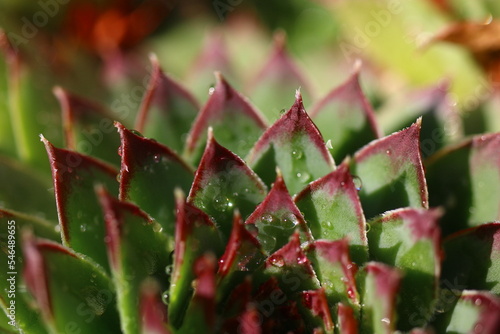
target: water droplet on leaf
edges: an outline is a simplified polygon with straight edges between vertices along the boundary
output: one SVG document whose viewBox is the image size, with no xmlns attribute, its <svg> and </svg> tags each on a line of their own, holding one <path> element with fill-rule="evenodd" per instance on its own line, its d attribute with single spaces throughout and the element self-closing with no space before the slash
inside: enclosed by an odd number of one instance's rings
<svg viewBox="0 0 500 334">
<path fill-rule="evenodd" d="M 353 175 L 353 182 L 355 186 L 355 188 L 359 191 L 361 190 L 362 186 L 362 182 L 361 178 L 360 178 L 357 176 Z"/>
<path fill-rule="evenodd" d="M 214 207 L 217 211 L 221 212 L 225 212 L 229 209 L 233 207 L 233 203 L 230 200 L 230 199 L 224 196 L 220 195 L 219 195 L 215 197 L 214 202 Z"/>
<path fill-rule="evenodd" d="M 298 160 L 302 159 L 303 155 L 303 151 L 300 149 L 296 149 L 292 151 L 292 155 L 294 159 Z"/>
<path fill-rule="evenodd" d="M 170 304 L 169 303 L 169 296 L 168 291 L 166 291 L 162 293 L 162 302 L 166 305 Z"/>
<path fill-rule="evenodd" d="M 285 263 L 284 258 L 280 255 L 273 255 L 272 257 L 271 255 L 270 261 L 273 266 L 279 267 L 283 267 Z"/>
<path fill-rule="evenodd" d="M 137 136 L 144 138 L 143 134 L 136 130 L 131 130 L 129 131 Z"/>
</svg>

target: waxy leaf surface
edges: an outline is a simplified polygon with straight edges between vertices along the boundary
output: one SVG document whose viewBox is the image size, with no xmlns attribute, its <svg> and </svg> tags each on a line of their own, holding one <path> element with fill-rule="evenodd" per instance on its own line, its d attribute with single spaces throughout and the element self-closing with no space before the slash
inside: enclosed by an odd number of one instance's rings
<svg viewBox="0 0 500 334">
<path fill-rule="evenodd" d="M 122 142 L 120 149 L 122 160 L 120 175 L 120 199 L 133 202 L 157 221 L 162 227 L 169 238 L 169 242 L 173 242 L 175 222 L 175 216 L 174 212 L 175 206 L 174 191 L 176 187 L 188 192 L 193 178 L 193 173 L 190 167 L 183 162 L 173 151 L 151 139 L 144 138 L 127 129 L 122 124 L 116 123 Z"/>
<path fill-rule="evenodd" d="M 336 170 L 317 180 L 311 183 L 301 192 L 295 198 L 295 202 L 300 210 L 302 212 L 315 239 L 337 240 L 347 237 L 349 241 L 349 247 L 353 260 L 359 264 L 365 262 L 368 258 L 366 232 L 366 222 L 353 178 L 349 172 L 348 161 L 344 161 Z"/>
<path fill-rule="evenodd" d="M 221 144 L 240 156 L 245 156 L 264 131 L 267 126 L 259 111 L 244 97 L 227 83 L 220 73 L 216 72 L 216 85 L 210 93 L 209 99 L 200 111 L 192 127 L 187 140 L 186 149 L 186 154 L 191 162 L 196 165 L 199 161 L 205 147 L 207 130 L 212 127 L 217 137 Z"/>
<path fill-rule="evenodd" d="M 273 166 L 279 166 L 284 179 L 291 194 L 296 194 L 310 182 L 324 176 L 335 169 L 334 161 L 325 145 L 320 133 L 307 114 L 304 108 L 301 94 L 297 91 L 295 104 L 262 135 L 249 154 L 246 160 L 252 169 L 269 185 L 275 180 L 276 174 Z"/>
<path fill-rule="evenodd" d="M 51 164 L 62 243 L 78 252 L 88 256 L 108 270 L 109 268 L 104 240 L 105 236 L 104 220 L 101 207 L 95 194 L 94 187 L 98 184 L 104 185 L 115 197 L 118 193 L 118 185 L 116 178 L 118 172 L 112 167 L 90 157 L 71 151 L 54 147 L 51 143 L 42 137 Z"/>
<path fill-rule="evenodd" d="M 120 314 L 122 332 L 127 333 L 135 333 L 139 330 L 141 318 L 138 299 L 143 281 L 149 277 L 157 277 L 159 281 L 163 282 L 163 288 L 167 289 L 165 269 L 169 263 L 169 254 L 166 236 L 160 232 L 162 227 L 154 221 L 137 207 L 129 203 L 121 202 L 114 198 L 103 188 L 98 187 L 97 192 L 104 213 L 106 228 L 106 237 L 105 241 L 117 295 L 118 310 Z"/>
<path fill-rule="evenodd" d="M 433 312 L 433 306 L 437 297 L 438 281 L 441 270 L 440 265 L 441 259 L 440 232 L 438 222 L 440 214 L 436 211 L 406 208 L 388 212 L 381 217 L 369 222 L 371 227 L 368 233 L 370 259 L 396 267 L 403 273 L 397 306 L 398 316 L 397 328 L 403 330 L 409 330 L 414 327 L 419 326 L 424 327 L 426 323 L 425 319 L 430 319 Z"/>
<path fill-rule="evenodd" d="M 362 183 L 359 194 L 366 218 L 370 218 L 389 210 L 404 207 L 428 208 L 428 196 L 425 177 L 421 159 L 419 143 L 419 136 L 421 125 L 420 119 L 408 128 L 378 140 L 374 141 L 356 153 L 351 168 L 352 174 L 360 178 Z"/>
<path fill-rule="evenodd" d="M 267 192 L 267 188 L 253 171 L 247 166 L 243 160 L 227 149 L 222 146 L 216 141 L 211 132 L 209 132 L 208 142 L 203 156 L 196 172 L 194 180 L 189 194 L 188 201 L 212 217 L 218 225 L 226 238 L 229 236 L 232 226 L 234 209 L 238 209 L 244 219 L 253 212 L 258 203 L 262 202 Z"/>
</svg>

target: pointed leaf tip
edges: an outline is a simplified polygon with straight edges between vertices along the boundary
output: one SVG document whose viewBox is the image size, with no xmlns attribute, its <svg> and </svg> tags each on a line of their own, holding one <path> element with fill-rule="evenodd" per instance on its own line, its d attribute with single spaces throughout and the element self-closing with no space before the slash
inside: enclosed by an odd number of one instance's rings
<svg viewBox="0 0 500 334">
<path fill-rule="evenodd" d="M 291 194 L 296 194 L 310 182 L 323 176 L 335 169 L 335 164 L 326 147 L 320 132 L 307 114 L 299 95 L 290 109 L 268 129 L 264 133 L 253 147 L 246 159 L 248 163 L 267 184 L 271 184 L 277 176 L 269 166 L 276 166 L 280 168 Z"/>
<path fill-rule="evenodd" d="M 213 127 L 215 133 L 222 145 L 239 155 L 245 155 L 258 138 L 267 127 L 265 120 L 257 109 L 242 95 L 230 86 L 220 72 L 215 72 L 216 84 L 210 94 L 209 98 L 198 114 L 189 133 L 186 145 L 185 153 L 193 162 L 197 163 L 200 158 L 204 144 L 204 136 L 205 132 L 208 127 Z M 231 123 L 231 127 L 226 125 Z"/>
</svg>

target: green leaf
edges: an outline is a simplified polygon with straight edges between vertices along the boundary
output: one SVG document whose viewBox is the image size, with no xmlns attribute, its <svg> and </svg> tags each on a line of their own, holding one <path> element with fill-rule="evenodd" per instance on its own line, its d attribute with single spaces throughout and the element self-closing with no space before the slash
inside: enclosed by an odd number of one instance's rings
<svg viewBox="0 0 500 334">
<path fill-rule="evenodd" d="M 355 277 L 357 270 L 357 265 L 350 260 L 349 253 L 349 247 L 347 239 L 342 239 L 336 241 L 316 240 L 307 247 L 307 254 L 311 261 L 322 287 L 325 291 L 326 296 L 330 305 L 335 305 L 338 303 L 342 303 L 347 306 L 351 307 L 358 319 L 360 308 L 360 299 L 356 284 Z"/>
<path fill-rule="evenodd" d="M 159 297 L 161 293 L 160 284 L 155 280 L 149 278 L 142 282 L 141 287 L 139 300 L 141 327 L 140 333 L 145 334 L 170 334 L 171 332 L 166 325 L 167 313 L 166 306 Z"/>
<path fill-rule="evenodd" d="M 363 328 L 362 332 L 367 332 L 377 334 L 389 334 L 394 332 L 396 323 L 396 309 L 397 293 L 399 289 L 401 275 L 398 270 L 377 262 L 369 262 L 364 269 L 366 276 L 363 288 L 364 292 L 363 296 L 362 323 Z"/>
<path fill-rule="evenodd" d="M 255 173 L 247 166 L 243 160 L 227 149 L 221 146 L 215 139 L 211 131 L 209 131 L 209 136 L 206 148 L 204 154 L 196 172 L 194 180 L 188 198 L 188 202 L 199 208 L 212 217 L 219 226 L 222 233 L 227 238 L 231 230 L 234 210 L 238 209 L 245 220 L 253 211 L 258 203 L 262 201 L 266 195 L 267 191 L 266 187 Z"/>
<path fill-rule="evenodd" d="M 121 159 L 116 152 L 120 144 L 119 137 L 116 135 L 114 125 L 114 117 L 107 109 L 96 103 L 70 93 L 59 87 L 55 87 L 54 94 L 59 101 L 61 108 L 66 149 L 74 150 L 86 155 L 95 157 L 108 162 L 118 167 Z"/>
<path fill-rule="evenodd" d="M 408 330 L 414 327 L 424 327 L 427 319 L 431 318 L 433 313 L 438 290 L 438 281 L 441 270 L 440 264 L 441 260 L 440 231 L 438 224 L 439 212 L 420 209 L 405 208 L 389 212 L 370 222 L 370 228 L 368 234 L 370 258 L 375 261 L 382 262 L 388 265 L 397 267 L 403 274 L 397 305 L 398 317 L 397 329 Z"/>
<path fill-rule="evenodd" d="M 64 245 L 71 248 L 77 252 L 87 255 L 102 266 L 109 272 L 109 266 L 105 244 L 103 241 L 105 237 L 105 229 L 102 209 L 95 195 L 94 187 L 98 184 L 104 185 L 115 197 L 118 192 L 118 185 L 116 178 L 118 172 L 112 167 L 104 163 L 79 153 L 54 147 L 49 141 L 42 137 L 48 154 L 52 172 L 62 241 Z"/>
<path fill-rule="evenodd" d="M 280 288 L 289 296 L 296 298 L 300 298 L 297 292 L 311 290 L 316 290 L 320 288 L 320 283 L 312 266 L 310 261 L 301 247 L 301 241 L 298 233 L 294 233 L 290 238 L 288 243 L 269 256 L 265 262 L 264 275 L 268 277 L 273 277 L 278 279 Z"/>
<path fill-rule="evenodd" d="M 500 143 L 500 133 L 486 135 L 476 136 L 451 148 L 442 151 L 430 158 L 426 165 L 426 176 L 428 180 L 431 206 L 442 206 L 446 210 L 441 222 L 444 236 L 460 230 L 500 219 L 500 161 L 498 150 Z"/>
<path fill-rule="evenodd" d="M 175 203 L 174 192 L 175 188 L 179 188 L 186 192 L 190 189 L 193 178 L 193 173 L 190 167 L 171 150 L 151 139 L 144 138 L 127 129 L 120 123 L 116 123 L 121 139 L 120 153 L 122 158 L 122 164 L 120 174 L 120 199 L 124 201 L 130 201 L 134 203 L 156 220 L 163 228 L 169 239 L 171 245 L 174 237 L 175 217 Z"/>
<path fill-rule="evenodd" d="M 428 208 L 428 195 L 419 147 L 419 136 L 421 125 L 421 118 L 408 128 L 373 142 L 363 148 L 355 154 L 351 169 L 353 175 L 357 175 L 361 179 L 362 185 L 359 194 L 366 218 L 370 218 L 385 211 L 402 207 Z"/>
<path fill-rule="evenodd" d="M 488 290 L 495 294 L 500 295 L 500 223 L 496 223 L 486 224 L 461 231 L 450 236 L 445 240 L 443 245 L 445 254 L 443 265 L 443 280 L 454 281 L 463 288 L 479 290 Z"/>
<path fill-rule="evenodd" d="M 52 192 L 53 190 L 50 178 L 46 176 L 18 161 L 4 156 L 0 156 L 0 182 L 2 189 L 0 193 L 0 208 L 6 208 L 22 212 L 50 220 L 57 221 L 57 212 L 54 197 Z"/>
<path fill-rule="evenodd" d="M 212 253 L 202 255 L 196 260 L 193 266 L 193 270 L 197 278 L 195 281 L 194 295 L 186 314 L 183 325 L 178 332 L 179 334 L 202 333 L 215 333 L 215 311 L 216 281 L 215 277 L 216 265 L 216 260 Z"/>
<path fill-rule="evenodd" d="M 57 241 L 59 237 L 55 230 L 55 225 L 38 217 L 34 217 L 12 211 L 0 210 L 0 280 L 6 283 L 4 288 L 0 289 L 0 308 L 7 314 L 12 314 L 16 321 L 16 326 L 27 333 L 47 333 L 41 318 L 40 312 L 35 309 L 31 306 L 32 297 L 26 291 L 25 283 L 21 274 L 24 261 L 21 245 L 22 241 L 21 232 L 27 229 L 34 231 L 37 235 Z M 9 325 L 9 330 L 15 330 L 14 326 Z M 9 318 L 5 324 L 13 320 Z"/>
<path fill-rule="evenodd" d="M 3 119 L 0 123 L 0 152 L 11 157 L 17 157 L 15 142 L 12 138 L 14 138 L 10 116 L 9 93 L 9 65 L 14 61 L 15 57 L 13 48 L 4 30 L 0 29 L 0 119 Z"/>
<path fill-rule="evenodd" d="M 273 49 L 267 61 L 257 73 L 252 83 L 251 92 L 252 99 L 261 109 L 269 121 L 273 122 L 280 117 L 280 111 L 285 110 L 289 105 L 289 97 L 291 93 L 300 88 L 304 94 L 306 102 L 313 101 L 313 94 L 311 89 L 309 83 L 286 51 L 286 39 L 284 34 L 280 32 L 275 35 Z"/>
<path fill-rule="evenodd" d="M 124 333 L 135 333 L 139 331 L 141 318 L 138 303 L 138 296 L 140 295 L 141 285 L 146 278 L 155 277 L 164 284 L 162 288 L 167 289 L 165 269 L 169 263 L 169 253 L 166 236 L 161 233 L 161 226 L 137 207 L 129 203 L 121 202 L 114 198 L 103 188 L 99 186 L 97 193 L 104 213 L 106 228 L 106 236 L 105 240 L 117 294 L 118 308 L 121 320 L 121 328 Z"/>
<path fill-rule="evenodd" d="M 351 256 L 356 263 L 361 264 L 367 261 L 368 257 L 368 244 L 366 236 L 366 223 L 356 187 L 349 171 L 349 161 L 346 160 L 334 171 L 319 179 L 311 183 L 301 192 L 295 198 L 295 202 L 302 213 L 308 224 L 315 239 L 337 240 L 347 237 L 349 240 L 349 245 Z"/>
<path fill-rule="evenodd" d="M 310 114 L 325 139 L 329 140 L 331 144 L 330 149 L 335 160 L 340 161 L 348 155 L 353 153 L 371 141 L 381 137 L 381 133 L 376 123 L 373 110 L 367 99 L 363 93 L 359 82 L 360 64 L 354 70 L 353 74 L 341 85 L 334 89 L 312 107 Z"/>
<path fill-rule="evenodd" d="M 441 329 L 447 333 L 461 334 L 472 333 L 494 334 L 499 332 L 500 328 L 500 299 L 497 297 L 486 292 L 476 291 L 464 291 L 460 297 L 447 321 Z"/>
<path fill-rule="evenodd" d="M 218 278 L 217 297 L 218 300 L 225 300 L 234 287 L 234 280 L 238 280 L 240 276 L 252 272 L 264 261 L 265 257 L 258 240 L 247 230 L 239 212 L 235 211 L 232 230 L 223 255 L 220 259 L 217 274 Z"/>
<path fill-rule="evenodd" d="M 184 148 L 184 140 L 187 136 L 191 125 L 195 118 L 199 109 L 198 103 L 192 95 L 169 76 L 164 73 L 161 68 L 157 58 L 154 54 L 150 58 L 152 66 L 152 71 L 147 90 L 144 97 L 135 126 L 137 130 L 167 146 L 178 153 L 182 153 Z"/>
<path fill-rule="evenodd" d="M 103 331 L 110 333 L 120 332 L 118 315 L 115 308 L 115 293 L 111 280 L 104 272 L 100 266 L 62 246 L 53 242 L 36 239 L 28 233 L 23 236 L 23 249 L 25 262 L 24 279 L 29 290 L 35 299 L 50 333 L 62 333 L 74 331 L 78 329 L 86 333 L 95 333 Z"/>
<path fill-rule="evenodd" d="M 321 288 L 317 290 L 305 291 L 301 292 L 302 303 L 298 304 L 299 309 L 301 309 L 302 313 L 306 318 L 306 323 L 309 325 L 307 329 L 311 331 L 320 331 L 323 333 L 333 334 L 334 324 L 332 320 L 328 303 L 324 289 Z"/>
<path fill-rule="evenodd" d="M 189 160 L 196 165 L 199 161 L 206 143 L 205 140 L 205 133 L 211 126 L 221 144 L 240 156 L 246 155 L 253 145 L 268 126 L 258 110 L 243 96 L 228 84 L 219 72 L 215 72 L 216 84 L 214 89 L 210 91 L 209 99 L 200 111 L 192 127 L 187 140 L 185 153 Z"/>
<path fill-rule="evenodd" d="M 300 233 L 300 238 L 302 242 L 311 241 L 312 239 L 311 233 L 301 213 L 290 196 L 286 186 L 279 172 L 271 190 L 266 197 L 251 214 L 246 221 L 247 228 L 252 231 L 262 246 L 263 251 L 268 255 L 278 250 L 288 243 L 291 236 L 297 231 Z"/>
<path fill-rule="evenodd" d="M 202 255 L 208 253 L 213 253 L 216 257 L 220 256 L 223 250 L 223 246 L 217 229 L 215 225 L 205 213 L 194 206 L 185 202 L 184 196 L 179 190 L 176 194 L 176 209 L 177 215 L 175 235 L 174 263 L 169 292 L 169 304 L 168 313 L 170 322 L 174 327 L 179 328 L 183 322 L 183 318 L 192 295 L 193 289 L 191 284 L 196 275 L 193 267 L 196 260 Z"/>
<path fill-rule="evenodd" d="M 324 143 L 320 133 L 305 111 L 302 101 L 302 95 L 297 91 L 295 104 L 262 135 L 249 154 L 246 160 L 252 169 L 269 185 L 275 180 L 276 176 L 273 166 L 278 166 L 288 187 L 291 194 L 296 194 L 310 182 L 324 176 L 335 169 L 334 162 Z"/>
</svg>

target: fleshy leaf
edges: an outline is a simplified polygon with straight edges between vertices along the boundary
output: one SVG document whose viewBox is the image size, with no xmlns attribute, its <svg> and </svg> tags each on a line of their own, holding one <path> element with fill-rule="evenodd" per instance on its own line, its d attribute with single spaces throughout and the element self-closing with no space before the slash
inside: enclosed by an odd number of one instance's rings
<svg viewBox="0 0 500 334">
<path fill-rule="evenodd" d="M 294 233 L 291 237 L 288 243 L 268 257 L 265 263 L 265 274 L 276 277 L 279 281 L 280 288 L 288 294 L 295 294 L 300 291 L 315 290 L 320 288 L 320 283 L 312 266 L 310 261 L 302 249 L 300 238 L 298 233 Z"/>
<path fill-rule="evenodd" d="M 402 279 L 397 306 L 398 316 L 397 328 L 403 330 L 409 330 L 414 327 L 424 327 L 426 323 L 425 319 L 430 319 L 433 313 L 438 290 L 438 280 L 441 270 L 441 260 L 440 231 L 438 223 L 439 211 L 405 208 L 385 213 L 383 216 L 370 222 L 371 227 L 368 233 L 370 259 L 397 267 L 404 275 Z M 419 317 L 413 317 L 416 313 Z"/>
<path fill-rule="evenodd" d="M 304 108 L 301 93 L 297 91 L 295 104 L 264 133 L 255 145 L 246 160 L 252 169 L 269 185 L 275 180 L 276 176 L 273 166 L 279 167 L 291 194 L 296 194 L 310 182 L 328 174 L 335 169 L 334 162 L 324 143 L 319 131 L 307 114 Z"/>
<path fill-rule="evenodd" d="M 454 333 L 463 334 L 470 333 L 495 334 L 500 332 L 500 299 L 496 296 L 490 294 L 486 292 L 466 290 L 462 293 L 451 314 L 444 325 L 441 329 L 447 333 Z"/>
<path fill-rule="evenodd" d="M 366 276 L 364 290 L 362 316 L 363 316 L 362 325 L 365 326 L 364 331 L 376 334 L 388 334 L 394 332 L 396 323 L 396 307 L 397 293 L 399 289 L 401 274 L 395 269 L 380 263 L 374 262 L 369 262 L 365 268 Z"/>
<path fill-rule="evenodd" d="M 214 333 L 215 317 L 215 311 L 216 281 L 215 277 L 216 263 L 215 257 L 211 253 L 203 255 L 195 261 L 193 270 L 197 278 L 195 282 L 194 295 L 186 314 L 183 325 L 178 332 L 181 334 L 200 333 Z"/>
<path fill-rule="evenodd" d="M 468 229 L 452 235 L 444 241 L 444 246 L 445 256 L 443 264 L 443 280 L 447 280 L 467 289 L 488 290 L 500 296 L 500 222 L 496 223 L 486 224 Z"/>
<path fill-rule="evenodd" d="M 290 237 L 298 229 L 302 241 L 312 241 L 311 233 L 301 213 L 291 198 L 281 175 L 279 172 L 271 190 L 263 201 L 257 207 L 253 213 L 246 219 L 247 228 L 255 233 L 265 253 L 270 254 L 287 244 Z"/>
<path fill-rule="evenodd" d="M 5 324 L 10 323 L 9 330 L 14 330 L 19 327 L 19 332 L 23 331 L 29 333 L 34 333 L 38 334 L 47 333 L 42 321 L 39 311 L 31 308 L 31 297 L 26 291 L 21 273 L 22 265 L 24 261 L 21 246 L 22 241 L 21 234 L 23 230 L 28 229 L 34 232 L 39 236 L 53 240 L 58 240 L 59 236 L 54 229 L 54 224 L 39 218 L 30 216 L 20 213 L 0 209 L 0 280 L 5 283 L 5 288 L 0 289 L 0 313 L 7 315 Z M 11 323 L 15 318 L 15 326 Z"/>
<path fill-rule="evenodd" d="M 393 99 L 388 101 L 380 111 L 378 119 L 380 123 L 385 125 L 386 133 L 391 133 L 403 128 L 410 126 L 417 117 L 422 116 L 422 126 L 420 136 L 421 149 L 423 158 L 426 158 L 445 146 L 459 138 L 463 135 L 460 116 L 449 95 L 449 82 L 442 82 L 434 86 L 405 94 L 399 94 Z"/>
<path fill-rule="evenodd" d="M 149 277 L 157 277 L 159 281 L 165 282 L 165 270 L 169 261 L 169 254 L 166 236 L 160 232 L 161 228 L 157 222 L 152 221 L 150 217 L 132 204 L 120 201 L 111 196 L 103 187 L 97 187 L 97 193 L 104 213 L 106 228 L 106 238 L 104 239 L 116 288 L 118 308 L 120 315 L 122 332 L 127 333 L 135 333 L 139 331 L 140 325 L 140 310 L 137 306 L 137 299 L 140 292 L 142 282 Z M 166 284 L 163 288 L 167 288 Z"/>
<path fill-rule="evenodd" d="M 159 297 L 161 293 L 160 286 L 156 280 L 148 279 L 141 284 L 140 296 L 139 301 L 141 325 L 141 334 L 171 334 L 170 330 L 166 327 L 167 311 L 166 306 Z"/>
<path fill-rule="evenodd" d="M 83 258 L 59 244 L 47 241 L 35 239 L 31 234 L 25 234 L 23 238 L 23 250 L 25 262 L 24 275 L 27 287 L 35 299 L 50 332 L 61 333 L 78 329 L 86 333 L 95 333 L 104 331 L 110 333 L 120 332 L 118 315 L 114 306 L 116 301 L 112 282 L 98 265 Z"/>
<path fill-rule="evenodd" d="M 54 197 L 52 192 L 53 188 L 51 180 L 44 175 L 39 173 L 38 170 L 28 168 L 20 162 L 4 156 L 0 156 L 0 182 L 2 190 L 0 193 L 0 208 L 4 208 L 19 211 L 28 214 L 42 217 L 53 221 L 57 221 L 57 212 Z"/>
<path fill-rule="evenodd" d="M 120 143 L 119 138 L 116 134 L 113 124 L 114 116 L 103 107 L 93 102 L 72 94 L 57 86 L 53 91 L 59 101 L 62 112 L 63 127 L 66 147 L 68 149 L 77 151 L 83 154 L 95 157 L 118 166 L 120 162 L 120 158 L 116 153 Z"/>
<path fill-rule="evenodd" d="M 338 327 L 340 333 L 351 334 L 358 334 L 358 324 L 353 312 L 352 308 L 341 303 L 338 303 L 338 311 L 337 315 L 338 319 Z"/>
<path fill-rule="evenodd" d="M 218 293 L 217 298 L 224 300 L 233 288 L 232 284 L 232 278 L 239 274 L 246 274 L 250 271 L 254 271 L 259 264 L 263 262 L 265 258 L 259 242 L 245 227 L 245 225 L 238 211 L 235 211 L 232 230 L 224 253 L 219 261 L 219 265 L 217 274 L 219 279 L 218 286 Z"/>
<path fill-rule="evenodd" d="M 330 305 L 334 305 L 340 302 L 350 306 L 358 318 L 360 305 L 359 301 L 360 297 L 356 285 L 355 277 L 357 270 L 357 265 L 352 262 L 349 256 L 349 247 L 347 239 L 343 239 L 335 241 L 319 240 L 314 241 L 307 249 L 307 253 L 312 262 L 322 287 L 324 289 Z"/>
<path fill-rule="evenodd" d="M 90 157 L 71 151 L 54 147 L 49 141 L 42 137 L 48 154 L 53 176 L 56 201 L 62 241 L 64 245 L 70 247 L 77 252 L 87 255 L 108 270 L 109 268 L 105 244 L 103 241 L 105 237 L 105 229 L 102 209 L 95 195 L 94 187 L 97 183 L 104 185 L 113 195 L 117 195 L 118 185 L 116 181 L 117 171 L 112 167 Z"/>
<path fill-rule="evenodd" d="M 189 194 L 188 201 L 214 218 L 215 222 L 219 225 L 222 232 L 227 237 L 231 231 L 234 210 L 238 209 L 243 217 L 246 218 L 264 198 L 267 192 L 266 187 L 255 173 L 246 165 L 244 161 L 230 151 L 219 144 L 213 136 L 212 131 L 209 131 L 208 141 L 204 154 L 196 172 L 194 180 Z"/>
<path fill-rule="evenodd" d="M 300 193 L 295 198 L 295 202 L 300 210 L 302 212 L 315 239 L 337 240 L 347 237 L 349 241 L 349 245 L 351 256 L 356 263 L 361 264 L 367 261 L 368 257 L 366 233 L 366 223 L 356 187 L 348 168 L 349 160 L 342 163 L 336 170 L 317 180 L 311 183 Z"/>
<path fill-rule="evenodd" d="M 172 242 L 174 234 L 175 218 L 174 212 L 175 206 L 174 189 L 178 187 L 184 191 L 188 191 L 193 178 L 193 173 L 190 167 L 183 162 L 177 155 L 168 148 L 151 139 L 144 138 L 127 129 L 120 123 L 116 123 L 122 142 L 120 149 L 122 160 L 120 175 L 120 199 L 133 202 L 152 217 L 158 221 Z"/>
<path fill-rule="evenodd" d="M 363 146 L 373 140 L 381 137 L 381 133 L 376 123 L 372 107 L 363 93 L 359 82 L 360 66 L 355 68 L 353 74 L 341 85 L 332 90 L 331 92 L 311 108 L 311 116 L 321 132 L 325 140 L 330 140 L 331 145 L 330 149 L 335 160 L 340 161 L 348 155 L 352 154 Z"/>
<path fill-rule="evenodd" d="M 356 153 L 353 161 L 351 170 L 353 174 L 359 177 L 362 183 L 361 189 L 359 194 L 366 218 L 370 218 L 385 211 L 402 207 L 428 208 L 428 196 L 425 177 L 421 159 L 419 143 L 419 136 L 421 125 L 421 118 L 415 123 L 408 128 L 378 140 L 374 141 Z"/>
<path fill-rule="evenodd" d="M 328 303 L 324 289 L 317 289 L 319 290 L 305 291 L 301 292 L 302 302 L 299 307 L 301 306 L 307 310 L 308 324 L 317 330 L 321 329 L 321 333 L 328 333 L 333 334 L 334 324 L 332 320 Z M 308 329 L 311 330 L 312 328 Z"/>
<path fill-rule="evenodd" d="M 152 65 L 151 76 L 139 113 L 136 123 L 135 128 L 145 135 L 158 141 L 172 149 L 178 153 L 182 153 L 184 148 L 184 139 L 188 134 L 190 127 L 196 116 L 199 109 L 198 103 L 192 95 L 169 76 L 164 73 L 161 69 L 157 58 L 153 54 L 150 58 Z"/>
<path fill-rule="evenodd" d="M 240 156 L 247 154 L 250 149 L 267 127 L 266 123 L 257 109 L 251 105 L 249 101 L 233 88 L 228 83 L 219 72 L 215 72 L 216 82 L 215 88 L 211 89 L 209 99 L 200 111 L 192 127 L 187 139 L 186 148 L 186 154 L 190 160 L 196 164 L 198 163 L 205 147 L 205 134 L 209 127 L 212 127 L 217 137 L 221 144 Z"/>
<path fill-rule="evenodd" d="M 445 210 L 441 223 L 444 236 L 465 228 L 475 226 L 500 219 L 500 155 L 498 154 L 500 145 L 500 133 L 474 137 L 452 148 L 442 151 L 431 158 L 426 165 L 426 176 L 429 185 L 430 201 L 431 206 L 443 206 Z"/>
<path fill-rule="evenodd" d="M 267 61 L 259 71 L 253 81 L 251 89 L 252 93 L 252 98 L 271 122 L 279 118 L 281 110 L 285 110 L 289 105 L 289 97 L 292 92 L 299 88 L 303 91 L 307 103 L 312 101 L 312 92 L 306 79 L 297 66 L 288 55 L 286 49 L 286 39 L 284 33 L 279 33 L 275 35 L 275 41 L 273 50 Z"/>
<path fill-rule="evenodd" d="M 193 291 L 191 284 L 196 275 L 193 267 L 196 260 L 203 254 L 210 252 L 220 257 L 222 250 L 221 240 L 215 225 L 205 213 L 194 206 L 185 202 L 184 195 L 179 191 L 176 192 L 176 211 L 177 215 L 175 235 L 174 263 L 169 292 L 169 307 L 168 311 L 170 324 L 178 328 L 182 324 L 184 315 Z"/>
<path fill-rule="evenodd" d="M 12 126 L 10 116 L 9 93 L 9 68 L 15 60 L 16 57 L 14 49 L 7 37 L 6 33 L 0 28 L 0 118 L 2 121 L 0 124 L 0 152 L 9 156 L 10 157 L 17 157 L 16 150 L 15 141 L 12 140 L 13 134 Z"/>
</svg>

